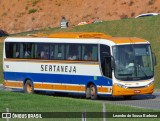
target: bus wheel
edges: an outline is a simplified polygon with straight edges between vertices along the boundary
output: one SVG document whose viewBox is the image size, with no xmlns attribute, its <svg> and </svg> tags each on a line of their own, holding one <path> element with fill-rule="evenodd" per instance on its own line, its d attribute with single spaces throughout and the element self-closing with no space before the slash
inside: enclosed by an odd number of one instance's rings
<svg viewBox="0 0 160 121">
<path fill-rule="evenodd" d="M 27 80 L 24 86 L 24 91 L 25 93 L 32 94 L 34 91 L 32 82 L 29 80 Z"/>
<path fill-rule="evenodd" d="M 92 100 L 98 99 L 97 98 L 97 90 L 95 85 L 93 84 L 91 84 L 90 87 L 90 92 L 91 96 L 90 94 Z"/>
</svg>

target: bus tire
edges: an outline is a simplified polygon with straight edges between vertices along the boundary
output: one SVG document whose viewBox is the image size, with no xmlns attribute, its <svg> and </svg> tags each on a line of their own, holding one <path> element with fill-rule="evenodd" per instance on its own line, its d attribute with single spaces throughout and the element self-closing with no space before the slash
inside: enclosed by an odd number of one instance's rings
<svg viewBox="0 0 160 121">
<path fill-rule="evenodd" d="M 97 89 L 95 85 L 93 84 L 91 84 L 90 87 L 90 95 L 92 100 L 96 100 L 98 98 L 97 93 Z"/>
<path fill-rule="evenodd" d="M 34 91 L 33 82 L 32 84 L 31 80 L 27 80 L 25 84 L 24 85 L 24 92 L 28 94 L 32 94 Z"/>
</svg>

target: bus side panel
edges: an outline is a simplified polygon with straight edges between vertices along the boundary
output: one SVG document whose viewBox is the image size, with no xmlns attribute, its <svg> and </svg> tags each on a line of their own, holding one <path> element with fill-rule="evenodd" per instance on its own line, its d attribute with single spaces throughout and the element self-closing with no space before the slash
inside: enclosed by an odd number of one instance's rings
<svg viewBox="0 0 160 121">
<path fill-rule="evenodd" d="M 53 74 L 29 73 L 10 72 L 5 72 L 7 82 L 16 83 L 15 84 L 15 87 L 16 85 L 18 89 L 20 86 L 20 84 L 22 88 L 23 86 L 23 80 L 25 80 L 25 78 L 32 78 L 32 80 L 34 84 L 34 90 L 41 90 L 52 91 L 69 92 L 85 93 L 87 83 L 90 82 L 94 83 L 95 84 L 97 88 L 98 94 L 111 94 L 111 90 L 112 86 L 111 80 L 105 79 L 104 77 L 98 76 L 99 77 L 91 76 L 73 75 L 65 75 Z M 14 86 L 13 84 L 12 84 L 8 86 Z M 95 79 L 96 77 L 96 81 Z M 7 84 L 9 83 L 5 83 Z"/>
<path fill-rule="evenodd" d="M 7 87 L 20 88 L 18 87 L 23 88 L 23 82 L 26 78 L 30 78 L 32 82 L 33 80 L 34 86 L 34 90 L 58 91 L 63 92 L 70 92 L 85 93 L 86 87 L 87 86 L 88 82 L 92 82 L 96 85 L 98 93 L 98 95 L 101 94 L 111 94 L 112 82 L 112 80 L 102 77 L 99 70 L 99 65 L 97 64 L 88 65 L 86 64 L 54 64 L 56 63 L 47 64 L 32 62 L 31 63 L 27 62 L 21 62 L 7 61 L 6 60 L 5 65 L 9 65 L 9 66 L 4 73 L 6 75 L 5 78 L 6 82 L 5 86 Z M 10 86 L 9 82 L 11 82 Z"/>
</svg>

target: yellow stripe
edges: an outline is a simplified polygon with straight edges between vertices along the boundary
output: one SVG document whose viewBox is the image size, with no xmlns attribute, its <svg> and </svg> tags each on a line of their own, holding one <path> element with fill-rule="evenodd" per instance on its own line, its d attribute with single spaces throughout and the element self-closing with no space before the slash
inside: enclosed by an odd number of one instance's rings
<svg viewBox="0 0 160 121">
<path fill-rule="evenodd" d="M 104 92 L 108 93 L 106 92 L 110 92 L 109 91 L 108 87 L 106 87 L 100 86 L 102 87 L 98 87 L 98 91 L 99 93 L 101 92 L 105 93 Z"/>
<path fill-rule="evenodd" d="M 85 86 L 77 85 L 61 85 L 47 84 L 38 84 L 34 83 L 34 89 L 38 89 L 36 88 L 44 90 L 42 89 L 44 89 L 48 90 L 46 89 L 53 90 L 61 90 L 76 91 L 84 91 L 85 93 Z M 9 87 L 22 88 L 23 86 L 23 82 L 5 81 L 4 84 L 5 87 Z"/>
<path fill-rule="evenodd" d="M 36 84 L 35 82 L 34 87 L 36 89 L 43 89 L 56 90 L 62 90 L 75 91 L 85 91 L 85 86 L 81 86 L 71 85 L 61 85 L 47 84 Z"/>
<path fill-rule="evenodd" d="M 14 82 L 6 81 L 2 84 L 6 87 L 13 87 L 22 88 L 23 86 L 23 82 L 15 82 L 17 81 Z"/>
<path fill-rule="evenodd" d="M 55 84 L 57 85 L 53 84 L 45 84 L 41 83 L 43 84 L 34 83 L 34 87 L 35 91 L 37 89 L 47 90 L 51 90 L 55 91 L 53 90 L 59 91 L 57 90 L 61 91 L 62 90 L 71 91 L 75 92 L 73 91 L 79 92 L 77 91 L 81 92 L 85 92 L 85 86 L 83 85 L 70 85 L 66 84 L 68 85 Z M 4 84 L 5 87 L 12 87 L 19 88 L 23 88 L 23 82 L 5 81 Z M 105 93 L 112 92 L 107 88 L 109 87 L 104 87 L 102 86 L 97 88 L 98 93 Z"/>
</svg>

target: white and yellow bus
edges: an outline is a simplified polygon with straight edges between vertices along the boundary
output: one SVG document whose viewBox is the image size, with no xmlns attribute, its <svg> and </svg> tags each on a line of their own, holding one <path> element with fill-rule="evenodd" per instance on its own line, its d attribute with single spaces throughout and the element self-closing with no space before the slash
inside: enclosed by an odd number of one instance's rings
<svg viewBox="0 0 160 121">
<path fill-rule="evenodd" d="M 151 46 L 149 42 L 145 40 L 133 37 L 114 37 L 101 33 L 55 33 L 57 34 L 52 34 L 46 37 L 9 37 L 5 39 L 4 44 L 3 58 L 4 84 L 5 87 L 12 88 L 23 89 L 27 93 L 32 93 L 36 91 L 46 91 L 59 92 L 70 93 L 85 94 L 87 98 L 95 99 L 99 96 L 119 96 L 130 97 L 139 94 L 152 94 L 154 90 L 154 60 L 151 49 Z"/>
</svg>

